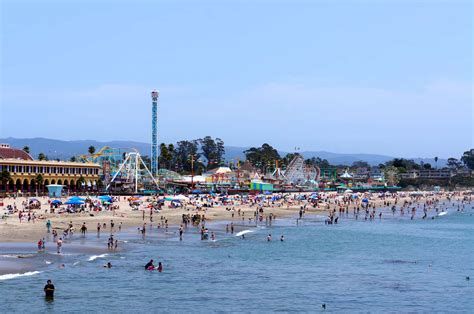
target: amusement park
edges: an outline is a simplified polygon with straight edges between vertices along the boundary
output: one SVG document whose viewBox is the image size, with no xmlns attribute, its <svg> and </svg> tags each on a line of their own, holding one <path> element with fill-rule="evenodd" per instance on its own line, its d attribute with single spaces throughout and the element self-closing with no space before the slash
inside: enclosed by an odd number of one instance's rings
<svg viewBox="0 0 474 314">
<path fill-rule="evenodd" d="M 361 182 L 357 176 L 339 168 L 309 162 L 299 153 L 289 154 L 282 160 L 273 148 L 269 149 L 265 143 L 262 148 L 277 155 L 265 159 L 264 167 L 258 167 L 263 162 L 256 159 L 246 158 L 245 162 L 225 160 L 223 141 L 217 138 L 215 143 L 210 137 L 204 138 L 215 152 L 206 154 L 199 153 L 206 150 L 201 140 L 177 142 L 186 144 L 187 150 L 182 150 L 180 159 L 188 166 L 165 166 L 175 163 L 171 158 L 168 162 L 165 153 L 174 150 L 172 143 L 167 148 L 165 144 L 158 145 L 158 126 L 159 92 L 154 89 L 151 93 L 151 154 L 142 156 L 139 150 L 133 147 L 113 147 L 105 146 L 97 151 L 91 150 L 86 154 L 74 156 L 69 162 L 57 161 L 34 160 L 29 154 L 18 149 L 14 149 L 5 144 L 0 148 L 0 170 L 9 172 L 10 178 L 2 178 L 4 192 L 39 194 L 47 189 L 50 194 L 65 194 L 81 191 L 96 193 L 133 194 L 196 193 L 223 192 L 228 194 L 245 193 L 325 191 L 344 191 L 350 189 L 361 191 L 376 190 L 397 190 L 396 185 L 389 186 L 381 173 L 372 173 Z M 206 155 L 207 167 L 204 164 L 203 155 Z M 86 166 L 91 169 L 80 170 Z M 254 149 L 251 153 L 255 153 L 259 149 Z"/>
</svg>

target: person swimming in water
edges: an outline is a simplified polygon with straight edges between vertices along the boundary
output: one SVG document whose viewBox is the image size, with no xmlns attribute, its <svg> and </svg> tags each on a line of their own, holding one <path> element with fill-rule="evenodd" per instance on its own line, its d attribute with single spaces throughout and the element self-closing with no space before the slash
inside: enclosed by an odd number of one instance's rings
<svg viewBox="0 0 474 314">
<path fill-rule="evenodd" d="M 161 273 L 163 271 L 163 267 L 161 262 L 159 262 L 158 265 L 157 269 L 159 273 L 160 272 Z"/>
<path fill-rule="evenodd" d="M 145 270 L 153 270 L 154 268 L 153 259 L 151 259 L 145 266 Z"/>
<path fill-rule="evenodd" d="M 281 235 L 280 240 L 282 242 L 285 240 L 283 235 Z"/>
</svg>

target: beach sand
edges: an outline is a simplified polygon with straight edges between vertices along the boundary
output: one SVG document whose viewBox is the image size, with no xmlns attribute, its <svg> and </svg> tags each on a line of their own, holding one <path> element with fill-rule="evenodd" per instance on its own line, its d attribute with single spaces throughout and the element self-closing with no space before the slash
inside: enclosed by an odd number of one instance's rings
<svg viewBox="0 0 474 314">
<path fill-rule="evenodd" d="M 52 228 L 57 230 L 60 237 L 71 221 L 77 233 L 84 222 L 88 228 L 88 233 L 96 232 L 97 223 L 107 223 L 107 228 L 101 232 L 110 232 L 110 221 L 114 220 L 116 230 L 121 222 L 123 229 L 142 227 L 144 223 L 150 224 L 149 214 L 150 210 L 145 208 L 145 217 L 143 221 L 143 209 L 149 204 L 145 202 L 140 206 L 140 210 L 132 210 L 127 197 L 121 196 L 119 201 L 113 203 L 119 205 L 119 210 L 94 212 L 92 217 L 89 212 L 73 214 L 49 214 L 48 197 L 37 198 L 41 201 L 41 209 L 34 210 L 37 216 L 43 215 L 46 219 L 38 219 L 34 222 L 19 222 L 18 213 L 11 215 L 5 220 L 0 220 L 0 243 L 11 242 L 28 242 L 34 244 L 46 235 L 46 220 L 51 220 Z M 238 216 L 237 212 L 238 208 L 243 212 L 246 220 L 254 215 L 255 208 L 246 204 L 238 206 L 228 205 L 215 206 L 198 212 L 206 215 L 207 222 L 226 221 L 237 223 L 242 222 L 242 216 Z M 160 217 L 165 216 L 170 227 L 181 224 L 183 214 L 192 214 L 197 212 L 191 204 L 183 208 L 168 208 L 168 201 L 160 212 L 153 214 L 154 225 L 160 222 Z M 297 216 L 301 206 L 306 203 L 302 201 L 295 201 L 290 205 L 277 202 L 273 205 L 269 202 L 264 207 L 265 215 L 273 214 L 276 218 L 281 217 Z M 316 209 L 309 205 L 306 208 L 306 213 L 313 214 L 327 215 L 328 211 L 338 208 L 337 204 L 329 203 L 329 210 L 326 204 L 320 204 Z M 0 209 L 0 215 L 4 212 L 7 205 L 16 204 L 18 209 L 23 209 L 22 203 L 27 199 L 23 197 L 4 199 L 4 207 Z M 371 205 L 382 207 L 384 200 L 380 199 L 371 199 Z M 407 196 L 398 199 L 399 205 L 411 198 Z M 233 206 L 235 210 L 233 219 L 231 212 L 225 209 Z M 446 201 L 446 194 L 436 196 L 442 201 Z M 424 201 L 424 197 L 419 201 Z M 351 205 L 351 209 L 355 206 Z"/>
<path fill-rule="evenodd" d="M 125 197 L 121 196 L 119 202 L 114 203 L 120 206 L 115 212 L 109 211 L 93 212 L 91 217 L 88 212 L 75 214 L 49 214 L 48 197 L 40 197 L 41 209 L 34 210 L 37 216 L 43 215 L 46 219 L 37 219 L 35 223 L 31 222 L 19 221 L 18 213 L 11 215 L 5 220 L 0 221 L 0 242 L 29 242 L 34 244 L 46 234 L 46 222 L 49 218 L 52 224 L 52 229 L 56 229 L 60 236 L 67 227 L 70 221 L 74 225 L 77 235 L 81 226 L 85 221 L 89 233 L 96 232 L 97 223 L 107 223 L 107 229 L 101 231 L 110 231 L 110 222 L 112 219 L 115 223 L 115 230 L 121 222 L 122 228 L 141 227 L 145 223 L 150 224 L 149 216 L 150 210 L 145 208 L 145 220 L 143 220 L 143 211 L 144 205 L 140 205 L 140 210 L 132 210 L 132 209 Z M 237 215 L 237 210 L 240 208 L 246 218 L 252 217 L 255 211 L 255 207 L 251 208 L 245 205 L 239 206 L 226 205 L 224 206 L 217 206 L 199 211 L 199 213 L 205 214 L 207 221 L 211 222 L 220 221 L 233 221 L 237 223 L 243 219 Z M 197 213 L 192 206 L 187 206 L 188 210 L 185 208 L 168 208 L 169 201 L 159 213 L 153 213 L 154 224 L 159 223 L 161 215 L 167 218 L 170 227 L 178 225 L 182 222 L 182 215 Z M 301 204 L 295 204 L 291 206 L 273 207 L 264 207 L 265 214 L 272 214 L 278 217 L 295 215 L 299 210 Z M 22 203 L 27 199 L 23 197 L 9 198 L 4 199 L 4 206 L 0 212 L 2 215 L 7 205 L 11 205 L 16 204 L 18 209 L 22 209 Z M 307 212 L 315 213 L 326 214 L 326 211 L 322 209 L 307 208 Z M 226 210 L 226 207 L 235 207 L 234 219 L 231 215 L 231 212 Z"/>
</svg>

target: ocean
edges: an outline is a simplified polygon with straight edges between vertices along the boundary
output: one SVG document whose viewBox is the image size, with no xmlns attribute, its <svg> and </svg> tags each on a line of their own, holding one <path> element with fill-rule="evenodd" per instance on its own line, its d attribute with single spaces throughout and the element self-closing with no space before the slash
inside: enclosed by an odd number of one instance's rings
<svg viewBox="0 0 474 314">
<path fill-rule="evenodd" d="M 450 208 L 445 216 L 423 220 L 418 216 L 412 221 L 408 215 L 401 217 L 384 211 L 384 218 L 371 221 L 343 217 L 337 225 L 325 225 L 322 217 L 309 216 L 297 225 L 295 219 L 282 219 L 267 227 L 250 224 L 237 226 L 237 230 L 250 230 L 245 239 L 226 233 L 223 224 L 211 225 L 210 230 L 216 230 L 217 241 L 201 241 L 196 229 L 190 228 L 181 242 L 174 231 L 152 230 L 143 239 L 136 231 L 122 232 L 117 238 L 127 241 L 122 252 L 102 254 L 78 253 L 59 257 L 55 254 L 34 254 L 33 259 L 46 265 L 25 275 L 0 275 L 1 306 L 2 312 L 133 312 L 234 312 L 257 313 L 280 312 L 389 313 L 474 313 L 474 210 L 468 204 L 463 213 Z M 54 301 L 45 300 L 42 289 L 48 278 L 57 286 Z M 164 272 L 145 271 L 143 266 L 150 259 L 163 262 Z M 106 235 L 98 240 L 94 234 L 88 234 L 88 240 L 106 244 Z M 114 265 L 110 270 L 102 267 L 109 261 Z M 272 234 L 273 241 L 267 242 L 267 234 Z M 6 256 L 17 252 L 1 252 Z M 278 241 L 282 234 L 286 241 Z M 62 263 L 66 264 L 64 268 L 57 268 Z"/>
</svg>

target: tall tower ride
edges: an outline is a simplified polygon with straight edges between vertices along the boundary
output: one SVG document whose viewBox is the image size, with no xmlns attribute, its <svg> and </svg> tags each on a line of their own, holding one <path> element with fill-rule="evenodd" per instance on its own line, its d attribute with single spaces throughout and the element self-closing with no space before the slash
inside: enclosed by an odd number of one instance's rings
<svg viewBox="0 0 474 314">
<path fill-rule="evenodd" d="M 158 174 L 158 154 L 157 131 L 157 112 L 159 92 L 155 90 L 154 89 L 151 93 L 152 101 L 152 136 L 151 159 L 151 171 L 152 175 L 156 177 Z"/>
</svg>

